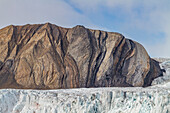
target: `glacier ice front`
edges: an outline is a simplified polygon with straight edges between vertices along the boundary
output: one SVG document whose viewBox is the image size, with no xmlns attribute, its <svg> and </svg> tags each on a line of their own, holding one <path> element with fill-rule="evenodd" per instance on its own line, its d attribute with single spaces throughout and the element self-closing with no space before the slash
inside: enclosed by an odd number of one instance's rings
<svg viewBox="0 0 170 113">
<path fill-rule="evenodd" d="M 4 89 L 0 90 L 0 113 L 170 113 L 170 89 L 165 87 L 161 87 L 155 86 L 157 87 L 141 88 L 88 88 L 72 89 L 50 90 L 30 90 L 8 89 Z"/>
</svg>

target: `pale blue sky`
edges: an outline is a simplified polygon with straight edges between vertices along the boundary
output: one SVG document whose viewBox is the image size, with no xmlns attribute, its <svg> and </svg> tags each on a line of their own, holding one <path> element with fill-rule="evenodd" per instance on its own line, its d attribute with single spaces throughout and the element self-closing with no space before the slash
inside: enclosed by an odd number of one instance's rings
<svg viewBox="0 0 170 113">
<path fill-rule="evenodd" d="M 0 0 L 0 28 L 13 24 L 15 25 L 34 24 L 44 23 L 49 22 L 60 26 L 67 27 L 72 27 L 78 25 L 83 25 L 88 28 L 99 29 L 107 31 L 116 32 L 122 33 L 125 37 L 132 39 L 142 44 L 146 49 L 151 57 L 170 57 L 170 0 Z"/>
</svg>

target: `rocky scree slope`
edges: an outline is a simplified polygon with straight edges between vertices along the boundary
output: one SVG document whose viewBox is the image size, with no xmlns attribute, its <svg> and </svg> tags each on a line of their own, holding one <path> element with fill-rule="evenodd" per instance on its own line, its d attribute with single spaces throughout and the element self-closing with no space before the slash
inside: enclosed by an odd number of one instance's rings
<svg viewBox="0 0 170 113">
<path fill-rule="evenodd" d="M 72 28 L 64 28 L 48 23 L 45 24 L 33 25 L 15 26 L 11 25 L 4 28 L 0 30 L 0 88 L 21 88 L 44 89 L 74 88 L 87 87 L 108 87 L 117 86 L 121 87 L 126 86 L 149 86 L 154 78 L 162 75 L 158 62 L 150 58 L 142 45 L 136 42 L 126 38 L 122 35 L 118 33 L 95 30 L 88 29 L 82 26 L 76 26 Z"/>
</svg>

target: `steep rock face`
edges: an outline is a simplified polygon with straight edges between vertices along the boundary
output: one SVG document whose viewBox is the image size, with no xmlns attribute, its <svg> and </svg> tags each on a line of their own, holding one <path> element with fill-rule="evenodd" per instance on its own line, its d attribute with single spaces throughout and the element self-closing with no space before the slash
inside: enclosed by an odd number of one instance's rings
<svg viewBox="0 0 170 113">
<path fill-rule="evenodd" d="M 169 83 L 170 85 L 170 59 L 167 59 L 167 61 L 160 63 L 160 65 L 161 69 L 165 72 L 163 72 L 163 76 L 157 78 L 152 81 L 152 85 L 164 84 Z"/>
<path fill-rule="evenodd" d="M 73 28 L 64 28 L 48 23 L 46 24 L 36 25 L 14 26 L 9 26 L 0 30 L 0 88 L 31 88 L 46 89 L 67 88 L 90 87 L 100 87 L 123 86 L 146 86 L 150 85 L 152 80 L 157 77 L 162 73 L 159 66 L 157 62 L 149 57 L 146 51 L 143 46 L 136 42 L 125 38 L 123 35 L 116 33 L 97 30 L 86 29 L 85 27 L 81 26 L 77 26 Z"/>
</svg>

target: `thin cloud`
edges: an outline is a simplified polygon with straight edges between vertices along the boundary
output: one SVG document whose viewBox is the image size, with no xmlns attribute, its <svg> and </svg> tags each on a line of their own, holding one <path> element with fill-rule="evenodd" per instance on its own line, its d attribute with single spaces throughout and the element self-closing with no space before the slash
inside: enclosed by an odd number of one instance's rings
<svg viewBox="0 0 170 113">
<path fill-rule="evenodd" d="M 81 14 L 77 12 L 69 5 L 62 0 L 49 0 L 51 1 L 45 0 L 1 0 L 0 3 L 0 12 L 1 16 L 0 21 L 0 27 L 5 27 L 6 25 L 13 24 L 17 24 L 21 25 L 22 24 L 35 23 L 39 23 L 50 22 L 67 27 L 71 27 L 76 25 L 79 24 L 87 24 L 91 25 L 92 24 L 88 18 Z"/>
<path fill-rule="evenodd" d="M 161 33 L 166 35 L 162 35 L 162 37 L 163 38 L 151 36 L 153 37 L 148 37 L 147 35 L 143 34 L 143 36 L 147 36 L 142 38 L 139 36 L 142 39 L 137 39 L 137 37 L 133 37 L 128 34 L 128 36 L 134 38 L 132 39 L 140 40 L 143 42 L 142 43 L 149 52 L 151 56 L 156 57 L 170 57 L 170 49 L 169 51 L 170 45 L 170 22 L 169 17 L 170 19 L 170 12 L 169 14 L 170 9 L 169 4 L 170 6 L 170 1 L 168 0 L 157 1 L 153 0 L 141 0 L 143 1 L 135 0 L 127 0 L 129 1 L 121 0 L 92 0 L 94 1 L 88 0 L 83 1 L 79 0 L 71 0 L 72 4 L 80 9 L 88 16 L 97 13 L 98 15 L 102 15 L 105 16 L 105 15 L 102 10 L 106 10 L 111 13 L 115 16 L 122 16 L 123 19 L 124 17 L 123 22 L 121 22 L 117 21 L 122 30 L 123 31 L 130 32 L 135 31 L 133 32 L 141 31 L 144 33 L 154 34 L 158 34 Z M 150 38 L 149 40 L 153 40 L 148 43 L 148 41 L 146 37 Z M 154 42 L 154 40 L 157 40 L 159 41 Z"/>
<path fill-rule="evenodd" d="M 61 26 L 68 27 L 72 27 L 79 24 L 91 28 L 96 29 L 100 29 L 110 31 L 118 31 L 112 28 L 119 28 L 118 30 L 135 40 L 142 43 L 152 57 L 170 57 L 170 49 L 169 51 L 170 45 L 170 13 L 169 14 L 170 9 L 169 4 L 170 6 L 170 1 L 168 0 L 157 1 L 153 0 L 94 0 L 0 0 L 0 12 L 1 16 L 0 21 L 0 28 L 4 27 L 11 24 L 20 25 L 24 24 L 41 23 L 50 22 Z M 153 36 L 149 37 L 151 34 L 158 34 L 163 32 L 162 38 Z M 144 37 L 137 35 L 140 30 Z M 116 21 L 114 17 L 118 17 Z M 109 16 L 104 13 L 109 13 Z M 150 35 L 146 35 L 149 33 Z"/>
</svg>

